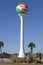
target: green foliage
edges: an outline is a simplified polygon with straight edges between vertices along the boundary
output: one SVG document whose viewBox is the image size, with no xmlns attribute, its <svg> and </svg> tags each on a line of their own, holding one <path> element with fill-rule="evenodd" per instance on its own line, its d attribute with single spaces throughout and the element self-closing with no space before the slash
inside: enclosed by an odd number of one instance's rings
<svg viewBox="0 0 43 65">
<path fill-rule="evenodd" d="M 27 62 L 28 63 L 33 63 L 33 57 L 32 57 L 28 59 Z"/>
<path fill-rule="evenodd" d="M 25 58 L 18 58 L 16 55 L 11 57 L 11 62 L 16 63 L 26 63 L 27 62 Z"/>
<path fill-rule="evenodd" d="M 40 60 L 36 60 L 36 63 L 41 63 L 41 61 Z"/>
<path fill-rule="evenodd" d="M 32 56 L 33 48 L 35 48 L 35 44 L 32 42 L 31 41 L 28 45 L 28 48 L 29 46 L 31 50 L 31 54 Z"/>
<path fill-rule="evenodd" d="M 19 58 L 18 57 L 17 62 L 21 63 L 25 63 L 26 62 L 25 58 Z"/>
<path fill-rule="evenodd" d="M 29 45 L 28 43 L 28 47 L 32 48 L 31 49 L 32 52 L 33 48 L 35 48 L 35 44 L 32 42 L 31 41 Z"/>
<path fill-rule="evenodd" d="M 12 55 L 10 59 L 12 61 L 10 62 L 16 63 L 17 57 L 17 56 Z"/>
<path fill-rule="evenodd" d="M 4 44 L 1 40 L 0 43 L 0 48 L 4 46 Z"/>
</svg>

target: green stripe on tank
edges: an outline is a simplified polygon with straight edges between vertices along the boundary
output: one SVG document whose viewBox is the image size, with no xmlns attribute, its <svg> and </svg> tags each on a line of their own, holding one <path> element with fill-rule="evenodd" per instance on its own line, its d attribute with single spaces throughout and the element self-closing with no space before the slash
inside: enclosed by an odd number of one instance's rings
<svg viewBox="0 0 43 65">
<path fill-rule="evenodd" d="M 16 8 L 17 13 L 21 14 L 24 13 L 26 13 L 20 10 L 21 9 Z"/>
</svg>

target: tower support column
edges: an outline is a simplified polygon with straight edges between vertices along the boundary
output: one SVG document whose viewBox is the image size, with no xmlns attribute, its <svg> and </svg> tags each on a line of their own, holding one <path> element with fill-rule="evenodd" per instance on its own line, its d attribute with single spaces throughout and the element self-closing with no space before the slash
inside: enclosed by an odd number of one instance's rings
<svg viewBox="0 0 43 65">
<path fill-rule="evenodd" d="M 24 16 L 20 15 L 20 21 L 21 19 L 20 24 L 21 24 L 20 27 L 20 47 L 19 56 L 17 57 L 24 58 L 25 57 L 24 48 L 24 24 L 23 17 Z"/>
</svg>

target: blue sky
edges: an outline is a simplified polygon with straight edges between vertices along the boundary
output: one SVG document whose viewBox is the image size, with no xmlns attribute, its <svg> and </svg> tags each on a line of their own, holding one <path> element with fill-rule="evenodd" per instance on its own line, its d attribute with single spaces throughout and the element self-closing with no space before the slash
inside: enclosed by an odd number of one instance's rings
<svg viewBox="0 0 43 65">
<path fill-rule="evenodd" d="M 18 53 L 19 51 L 19 47 L 20 41 L 19 43 L 20 39 L 20 19 L 16 11 L 16 8 L 17 4 L 18 4 L 22 2 L 27 4 L 29 8 L 29 12 L 24 18 L 24 46 L 25 52 L 31 51 L 30 50 L 28 47 L 28 45 L 30 42 L 34 42 L 36 46 L 34 50 L 33 51 L 35 52 L 40 51 L 40 46 L 41 48 L 40 44 L 41 46 L 41 39 L 43 44 L 43 0 L 0 0 L 0 41 L 3 41 L 4 43 L 3 52 L 14 53 Z"/>
</svg>

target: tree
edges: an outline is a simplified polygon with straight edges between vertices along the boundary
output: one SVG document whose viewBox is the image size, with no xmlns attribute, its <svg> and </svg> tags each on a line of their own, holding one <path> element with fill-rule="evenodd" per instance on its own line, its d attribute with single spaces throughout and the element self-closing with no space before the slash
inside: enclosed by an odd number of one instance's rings
<svg viewBox="0 0 43 65">
<path fill-rule="evenodd" d="M 31 56 L 33 52 L 33 48 L 35 48 L 35 44 L 32 42 L 31 41 L 28 45 L 29 48 L 30 46 L 31 52 Z"/>
<path fill-rule="evenodd" d="M 4 45 L 4 44 L 1 40 L 0 43 L 0 51 L 2 54 L 2 48 Z"/>
<path fill-rule="evenodd" d="M 35 48 L 35 44 L 32 42 L 31 41 L 28 45 L 28 48 L 29 46 L 31 50 L 30 59 L 31 59 L 30 62 L 31 64 L 33 61 L 33 56 L 32 58 L 33 48 Z"/>
<path fill-rule="evenodd" d="M 2 61 L 3 59 L 2 48 L 4 45 L 4 44 L 1 40 L 0 42 L 0 50 Z"/>
</svg>

